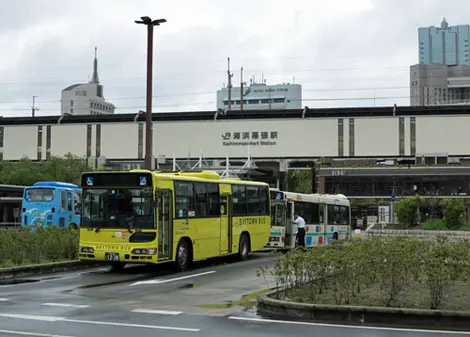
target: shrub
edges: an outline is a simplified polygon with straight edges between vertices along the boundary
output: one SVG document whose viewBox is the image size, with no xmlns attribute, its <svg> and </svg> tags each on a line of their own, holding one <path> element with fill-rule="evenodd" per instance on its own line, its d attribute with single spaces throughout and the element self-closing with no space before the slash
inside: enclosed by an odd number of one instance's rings
<svg viewBox="0 0 470 337">
<path fill-rule="evenodd" d="M 469 241 L 450 242 L 443 238 L 432 241 L 398 237 L 391 238 L 375 238 L 351 241 L 346 243 L 322 246 L 309 249 L 295 249 L 284 255 L 278 254 L 276 262 L 272 269 L 265 268 L 258 272 L 260 276 L 272 275 L 278 288 L 277 298 L 309 303 L 320 301 L 339 305 L 354 304 L 357 297 L 366 298 L 366 294 L 373 290 L 377 293 L 377 301 L 387 307 L 399 307 L 407 300 L 407 291 L 416 291 L 416 287 L 426 292 L 425 296 L 418 296 L 419 299 L 426 298 L 427 306 L 432 309 L 440 308 L 447 295 L 455 291 L 454 285 L 458 282 L 466 282 L 468 277 L 468 265 L 470 261 L 470 245 Z M 368 305 L 379 304 L 374 302 Z"/>
<path fill-rule="evenodd" d="M 73 260 L 77 258 L 78 250 L 79 234 L 78 230 L 51 226 L 46 228 L 41 228 L 34 232 L 24 229 L 6 229 L 0 230 L 0 266 L 31 264 L 35 264 L 45 262 L 54 262 L 64 260 Z"/>
<path fill-rule="evenodd" d="M 464 220 L 463 216 L 465 208 L 463 201 L 456 199 L 448 199 L 445 203 L 444 216 L 444 220 L 446 224 L 449 229 L 456 229 L 460 228 L 463 224 L 463 220 Z"/>
<path fill-rule="evenodd" d="M 407 198 L 399 200 L 396 204 L 396 210 L 398 221 L 403 228 L 407 228 L 412 227 L 416 225 L 418 221 L 418 215 L 417 213 L 420 202 L 420 198 L 417 196 L 412 198 Z"/>
</svg>

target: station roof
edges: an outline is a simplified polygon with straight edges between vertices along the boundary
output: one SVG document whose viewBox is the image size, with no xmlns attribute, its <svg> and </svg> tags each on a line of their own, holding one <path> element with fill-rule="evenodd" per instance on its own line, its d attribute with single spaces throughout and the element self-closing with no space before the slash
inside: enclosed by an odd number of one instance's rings
<svg viewBox="0 0 470 337">
<path fill-rule="evenodd" d="M 276 110 L 260 110 L 228 111 L 225 116 L 221 114 L 217 116 L 217 120 L 278 119 L 301 119 L 303 114 L 305 118 L 329 118 L 333 117 L 337 118 L 360 117 L 386 117 L 399 116 L 403 117 L 420 116 L 465 115 L 470 114 L 470 106 L 453 106 L 447 105 L 443 106 L 411 107 L 409 106 L 389 107 L 368 107 L 307 109 L 304 114 L 304 109 Z M 105 115 L 89 115 L 63 116 L 61 124 L 76 123 L 105 123 L 134 122 L 137 113 L 132 113 Z M 184 111 L 182 112 L 165 112 L 153 113 L 153 121 L 213 121 L 216 111 Z M 56 124 L 61 115 L 56 116 L 20 117 L 0 117 L 0 125 L 17 125 Z M 145 114 L 140 114 L 135 121 L 145 122 Z"/>
</svg>

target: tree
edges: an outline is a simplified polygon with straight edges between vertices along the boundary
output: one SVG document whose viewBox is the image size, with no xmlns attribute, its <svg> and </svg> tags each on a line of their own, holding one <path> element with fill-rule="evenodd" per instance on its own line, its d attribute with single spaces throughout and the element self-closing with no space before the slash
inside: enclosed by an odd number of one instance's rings
<svg viewBox="0 0 470 337">
<path fill-rule="evenodd" d="M 0 165 L 0 182 L 4 184 L 21 185 L 29 186 L 38 181 L 54 181 L 67 182 L 76 184 L 80 184 L 80 180 L 81 174 L 85 171 L 92 170 L 86 158 L 75 156 L 69 153 L 62 157 L 58 157 L 54 156 L 45 161 L 34 162 L 26 157 L 17 162 L 2 162 Z"/>
<path fill-rule="evenodd" d="M 288 172 L 287 176 L 288 186 L 288 190 L 299 193 L 312 194 L 312 172 L 309 170 L 293 170 Z"/>
<path fill-rule="evenodd" d="M 418 211 L 421 199 L 417 196 L 412 198 L 406 198 L 402 199 L 396 203 L 396 212 L 398 220 L 400 224 L 403 228 L 409 228 L 417 225 L 418 219 Z"/>
<path fill-rule="evenodd" d="M 460 228 L 463 224 L 463 215 L 465 208 L 463 201 L 459 199 L 449 199 L 445 201 L 444 218 L 447 228 L 452 229 L 456 229 Z"/>
</svg>

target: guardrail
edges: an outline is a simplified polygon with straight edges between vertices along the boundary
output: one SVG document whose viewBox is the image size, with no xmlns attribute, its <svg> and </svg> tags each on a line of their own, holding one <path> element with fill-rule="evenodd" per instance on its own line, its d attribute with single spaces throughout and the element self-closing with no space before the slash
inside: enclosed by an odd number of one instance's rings
<svg viewBox="0 0 470 337">
<path fill-rule="evenodd" d="M 412 238 L 421 239 L 434 239 L 440 236 L 445 236 L 452 241 L 456 241 L 470 239 L 470 231 L 462 231 L 440 230 L 431 230 L 409 229 L 372 229 L 362 232 L 362 237 L 370 238 L 377 237 L 396 237 L 403 236 Z"/>
<path fill-rule="evenodd" d="M 2 222 L 4 223 L 0 223 L 0 229 L 9 228 L 19 228 L 21 227 L 21 223 L 13 222 Z"/>
</svg>

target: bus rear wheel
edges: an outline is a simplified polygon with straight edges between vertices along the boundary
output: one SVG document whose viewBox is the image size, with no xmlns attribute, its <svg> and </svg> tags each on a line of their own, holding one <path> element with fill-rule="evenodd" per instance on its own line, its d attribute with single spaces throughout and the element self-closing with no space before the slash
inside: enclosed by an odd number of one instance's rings
<svg viewBox="0 0 470 337">
<path fill-rule="evenodd" d="M 181 272 L 186 270 L 188 269 L 191 262 L 191 254 L 189 245 L 187 241 L 185 240 L 181 240 L 178 245 L 177 247 L 176 258 L 176 264 L 177 270 Z"/>
<path fill-rule="evenodd" d="M 249 241 L 248 237 L 245 233 L 240 237 L 238 257 L 241 261 L 245 261 L 248 257 L 250 249 Z"/>
</svg>

